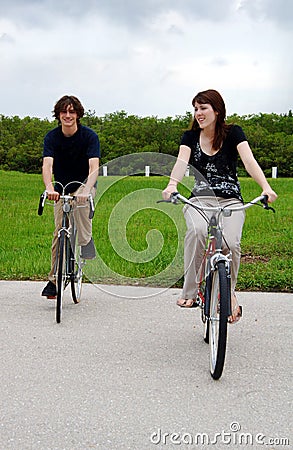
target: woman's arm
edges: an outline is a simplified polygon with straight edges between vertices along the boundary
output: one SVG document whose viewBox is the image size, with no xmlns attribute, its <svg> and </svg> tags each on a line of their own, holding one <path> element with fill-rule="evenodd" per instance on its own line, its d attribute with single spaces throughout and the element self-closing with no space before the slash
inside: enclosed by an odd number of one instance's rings
<svg viewBox="0 0 293 450">
<path fill-rule="evenodd" d="M 179 150 L 178 156 L 173 168 L 170 176 L 170 180 L 166 188 L 162 193 L 163 199 L 168 200 L 173 192 L 177 192 L 177 185 L 183 178 L 185 174 L 190 158 L 191 150 L 188 146 L 184 145 L 180 145 Z"/>
<path fill-rule="evenodd" d="M 262 195 L 268 195 L 268 201 L 271 203 L 277 199 L 277 194 L 273 191 L 266 178 L 261 168 L 254 157 L 251 149 L 247 141 L 239 143 L 237 147 L 238 152 L 247 172 L 256 182 L 260 186 L 262 190 Z"/>
</svg>

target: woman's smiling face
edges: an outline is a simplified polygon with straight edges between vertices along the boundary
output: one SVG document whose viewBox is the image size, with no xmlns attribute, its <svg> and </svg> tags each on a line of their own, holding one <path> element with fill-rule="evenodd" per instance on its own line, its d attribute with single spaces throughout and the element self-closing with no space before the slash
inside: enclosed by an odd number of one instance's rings
<svg viewBox="0 0 293 450">
<path fill-rule="evenodd" d="M 201 129 L 203 129 L 209 126 L 214 125 L 216 124 L 217 118 L 217 114 L 209 103 L 203 103 L 205 104 L 195 102 L 194 107 L 194 116 L 198 123 Z"/>
</svg>

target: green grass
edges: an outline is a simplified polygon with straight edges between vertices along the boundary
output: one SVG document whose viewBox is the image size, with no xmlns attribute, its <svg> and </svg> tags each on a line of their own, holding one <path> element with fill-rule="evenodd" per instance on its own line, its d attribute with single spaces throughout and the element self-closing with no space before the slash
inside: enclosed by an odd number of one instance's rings
<svg viewBox="0 0 293 450">
<path fill-rule="evenodd" d="M 124 178 L 114 177 L 100 177 L 96 202 L 96 210 L 93 226 L 93 233 L 98 253 L 96 260 L 88 262 L 85 268 L 86 277 L 93 282 L 119 284 L 132 284 L 154 286 L 182 286 L 183 250 L 185 223 L 182 213 L 182 205 L 174 206 L 155 202 L 161 198 L 161 190 L 167 185 L 167 179 L 163 177 L 139 177 L 133 176 Z M 50 249 L 53 230 L 53 209 L 47 205 L 41 218 L 37 214 L 38 200 L 43 188 L 41 176 L 37 175 L 0 171 L 1 180 L 0 201 L 1 224 L 0 229 L 2 238 L 0 250 L 0 279 L 27 280 L 45 280 L 50 268 Z M 241 290 L 255 290 L 292 292 L 292 257 L 293 179 L 275 179 L 269 181 L 280 196 L 275 204 L 276 214 L 254 207 L 247 210 L 242 242 L 242 259 L 237 288 Z M 258 187 L 251 179 L 243 178 L 241 182 L 244 199 L 248 200 L 260 194 Z M 179 191 L 186 195 L 193 182 L 192 178 L 185 178 Z"/>
</svg>

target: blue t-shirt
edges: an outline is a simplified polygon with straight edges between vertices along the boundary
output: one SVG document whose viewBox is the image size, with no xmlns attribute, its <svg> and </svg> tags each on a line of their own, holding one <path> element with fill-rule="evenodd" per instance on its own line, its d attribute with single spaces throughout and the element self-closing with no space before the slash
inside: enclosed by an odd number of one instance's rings
<svg viewBox="0 0 293 450">
<path fill-rule="evenodd" d="M 100 147 L 98 135 L 92 129 L 79 124 L 78 129 L 74 135 L 67 137 L 63 134 L 61 126 L 55 128 L 47 133 L 44 139 L 43 157 L 51 157 L 54 159 L 53 164 L 53 172 L 55 181 L 61 182 L 63 186 L 72 181 L 85 182 L 89 174 L 89 159 L 94 158 L 100 158 Z M 71 184 L 69 188 L 70 192 L 74 192 L 80 185 Z M 55 189 L 61 193 L 60 187 L 56 184 Z"/>
<path fill-rule="evenodd" d="M 218 197 L 229 198 L 236 198 L 243 201 L 241 194 L 239 181 L 237 175 L 237 162 L 238 156 L 237 145 L 242 142 L 247 140 L 242 128 L 234 124 L 228 131 L 228 133 L 219 151 L 212 156 L 208 155 L 202 151 L 199 140 L 200 134 L 200 130 L 190 130 L 185 132 L 182 137 L 181 145 L 187 145 L 191 150 L 189 165 L 196 169 L 195 178 L 195 184 L 192 192 L 192 196 L 209 196 L 214 195 Z"/>
</svg>

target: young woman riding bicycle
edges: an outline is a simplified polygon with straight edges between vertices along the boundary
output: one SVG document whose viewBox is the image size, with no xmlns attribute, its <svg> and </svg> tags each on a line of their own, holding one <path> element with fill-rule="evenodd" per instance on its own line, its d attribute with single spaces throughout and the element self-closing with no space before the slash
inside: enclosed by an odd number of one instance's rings
<svg viewBox="0 0 293 450">
<path fill-rule="evenodd" d="M 196 169 L 195 184 L 191 194 L 191 202 L 211 205 L 222 205 L 242 203 L 243 201 L 237 174 L 237 160 L 239 155 L 247 172 L 258 184 L 262 190 L 262 194 L 268 195 L 268 202 L 276 201 L 277 195 L 270 186 L 262 170 L 254 157 L 243 130 L 238 125 L 229 125 L 225 122 L 226 112 L 224 100 L 217 91 L 210 89 L 199 93 L 193 98 L 192 103 L 194 110 L 194 119 L 190 130 L 184 133 L 181 142 L 177 159 L 170 176 L 170 180 L 162 195 L 165 200 L 169 199 L 171 194 L 177 190 L 177 184 L 183 179 L 188 165 Z M 186 204 L 184 211 L 187 227 L 184 251 L 184 284 L 181 298 L 177 302 L 178 306 L 189 308 L 194 306 L 197 294 L 200 269 L 205 249 L 207 226 L 200 213 Z M 224 219 L 224 236 L 232 252 L 231 294 L 232 314 L 228 322 L 233 323 L 238 321 L 242 314 L 242 309 L 236 300 L 235 290 L 241 255 L 240 244 L 245 215 L 241 212 Z"/>
</svg>

